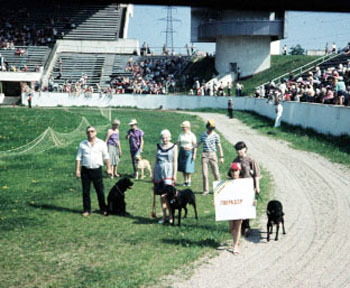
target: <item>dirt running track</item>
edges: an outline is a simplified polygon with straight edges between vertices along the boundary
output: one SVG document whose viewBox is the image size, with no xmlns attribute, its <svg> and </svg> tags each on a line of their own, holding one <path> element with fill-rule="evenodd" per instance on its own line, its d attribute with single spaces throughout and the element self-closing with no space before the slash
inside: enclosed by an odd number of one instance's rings
<svg viewBox="0 0 350 288">
<path fill-rule="evenodd" d="M 240 247 L 241 255 L 235 256 L 226 249 L 220 250 L 219 256 L 200 264 L 190 279 L 180 280 L 168 279 L 169 287 L 211 287 L 277 287 L 350 287 L 350 173 L 348 169 L 340 165 L 334 164 L 316 154 L 295 150 L 289 147 L 287 143 L 261 135 L 234 119 L 229 119 L 224 115 L 208 113 L 191 113 L 199 116 L 206 120 L 211 118 L 215 120 L 218 129 L 230 143 L 235 143 L 241 140 L 245 141 L 249 149 L 248 153 L 256 159 L 273 177 L 275 189 L 273 197 L 283 202 L 285 213 L 286 229 L 287 235 L 280 234 L 280 241 L 274 241 L 274 235 L 268 244 L 266 240 L 266 219 L 265 214 L 259 227 L 252 227 L 260 230 L 247 241 L 242 241 Z M 231 160 L 233 153 L 224 159 L 227 166 Z"/>
</svg>

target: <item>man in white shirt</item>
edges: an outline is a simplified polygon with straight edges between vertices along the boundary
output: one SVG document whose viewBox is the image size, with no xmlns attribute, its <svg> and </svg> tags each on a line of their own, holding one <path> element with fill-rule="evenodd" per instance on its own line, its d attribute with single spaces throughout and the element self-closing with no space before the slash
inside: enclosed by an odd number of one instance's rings
<svg viewBox="0 0 350 288">
<path fill-rule="evenodd" d="M 102 172 L 103 161 L 105 161 L 107 168 L 107 174 L 111 174 L 109 155 L 106 143 L 100 139 L 96 137 L 97 133 L 95 128 L 89 125 L 86 130 L 87 136 L 87 140 L 82 141 L 79 146 L 76 158 L 76 166 L 75 171 L 76 177 L 81 178 L 83 193 L 83 216 L 89 216 L 91 212 L 90 186 L 92 181 L 98 197 L 99 206 L 102 214 L 108 216 L 107 207 L 105 202 Z"/>
<path fill-rule="evenodd" d="M 281 123 L 281 119 L 283 111 L 283 107 L 278 99 L 276 99 L 275 102 L 276 107 L 275 109 L 276 115 L 275 122 L 274 126 L 275 128 L 280 127 Z"/>
</svg>

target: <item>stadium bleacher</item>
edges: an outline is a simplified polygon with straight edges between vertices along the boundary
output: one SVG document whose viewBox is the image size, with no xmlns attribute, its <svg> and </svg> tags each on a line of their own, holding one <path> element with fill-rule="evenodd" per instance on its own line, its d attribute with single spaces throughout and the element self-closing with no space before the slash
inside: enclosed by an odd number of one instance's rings
<svg viewBox="0 0 350 288">
<path fill-rule="evenodd" d="M 320 65 L 319 66 L 321 70 L 324 70 L 329 68 L 330 67 L 338 67 L 339 64 L 343 64 L 344 65 L 346 64 L 348 59 L 350 59 L 350 55 L 348 54 L 340 54 L 340 55 L 336 57 L 331 59 L 331 60 L 325 62 Z"/>
<path fill-rule="evenodd" d="M 105 60 L 105 56 L 100 54 L 88 54 L 66 53 L 60 53 L 57 58 L 52 74 L 54 81 L 60 85 L 63 85 L 65 81 L 70 81 L 73 83 L 79 81 L 83 74 L 88 75 L 88 81 L 86 85 L 95 86 L 100 83 L 101 76 Z M 59 66 L 60 59 L 62 62 L 62 70 L 60 77 Z"/>
<path fill-rule="evenodd" d="M 23 7 L 20 2 L 14 1 L 7 1 L 6 4 L 1 6 L 1 14 L 0 18 L 2 25 L 0 28 L 0 44 L 5 45 L 4 43 L 13 40 L 15 45 L 20 45 L 24 46 L 33 45 L 37 45 L 52 46 L 56 39 L 95 40 L 114 40 L 118 38 L 121 32 L 120 29 L 122 16 L 124 12 L 124 8 L 119 8 L 118 4 L 103 5 L 95 4 L 94 5 L 77 3 L 72 2 L 68 4 L 58 2 L 54 5 L 49 6 L 44 2 L 34 2 L 30 8 Z"/>
<path fill-rule="evenodd" d="M 93 15 L 84 20 L 83 19 L 79 19 L 80 24 L 74 29 L 68 32 L 66 36 L 62 37 L 65 39 L 74 40 L 116 40 L 119 36 L 119 32 L 121 17 L 121 10 L 119 9 L 117 4 L 111 4 L 107 6 L 96 6 L 97 10 Z"/>
<path fill-rule="evenodd" d="M 44 66 L 51 50 L 48 46 L 29 46 L 27 47 L 17 47 L 13 50 L 4 49 L 0 49 L 0 54 L 3 56 L 10 66 L 14 66 L 18 69 L 22 69 L 25 64 L 28 68 L 28 72 L 34 72 L 36 67 Z M 16 55 L 15 52 L 17 48 L 24 49 L 26 51 L 23 56 Z"/>
</svg>

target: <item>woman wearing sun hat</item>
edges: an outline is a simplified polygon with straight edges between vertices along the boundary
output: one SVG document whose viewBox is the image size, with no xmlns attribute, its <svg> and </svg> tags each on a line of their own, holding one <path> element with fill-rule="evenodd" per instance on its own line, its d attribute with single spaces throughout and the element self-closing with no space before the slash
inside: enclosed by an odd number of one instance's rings
<svg viewBox="0 0 350 288">
<path fill-rule="evenodd" d="M 110 157 L 110 164 L 112 168 L 112 174 L 111 178 L 120 176 L 117 172 L 117 167 L 119 163 L 122 152 L 120 142 L 120 137 L 119 128 L 120 122 L 118 119 L 114 119 L 112 123 L 112 128 L 108 129 L 105 142 L 107 143 L 108 150 Z"/>
<path fill-rule="evenodd" d="M 183 172 L 184 180 L 184 186 L 191 186 L 191 175 L 195 170 L 196 148 L 197 140 L 195 135 L 191 131 L 191 125 L 189 121 L 185 121 L 180 125 L 184 131 L 179 134 L 178 139 L 179 154 L 178 159 L 178 171 Z"/>
<path fill-rule="evenodd" d="M 138 127 L 138 123 L 136 119 L 132 119 L 129 123 L 131 129 L 129 130 L 128 131 L 126 137 L 129 141 L 130 150 L 132 163 L 133 167 L 133 176 L 137 175 L 136 174 L 136 170 L 135 157 L 141 153 L 142 153 L 143 149 L 144 141 L 143 136 L 144 138 L 144 132 L 140 129 Z"/>
</svg>

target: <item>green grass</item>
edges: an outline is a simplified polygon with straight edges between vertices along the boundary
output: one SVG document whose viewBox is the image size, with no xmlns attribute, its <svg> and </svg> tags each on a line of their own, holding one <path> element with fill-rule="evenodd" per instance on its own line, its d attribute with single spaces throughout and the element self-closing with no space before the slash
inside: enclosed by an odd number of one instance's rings
<svg viewBox="0 0 350 288">
<path fill-rule="evenodd" d="M 272 128 L 274 123 L 274 121 L 254 113 L 250 113 L 236 112 L 237 116 L 242 122 L 263 133 L 272 137 L 284 140 L 291 143 L 292 147 L 297 149 L 316 153 L 325 157 L 333 162 L 348 165 L 350 165 L 350 135 L 337 137 L 329 135 L 323 135 L 318 133 L 311 129 L 305 129 L 283 123 L 281 127 L 277 129 Z"/>
<path fill-rule="evenodd" d="M 271 55 L 271 68 L 264 71 L 256 74 L 251 78 L 241 81 L 243 83 L 244 87 L 243 91 L 243 95 L 252 95 L 255 91 L 255 87 L 256 87 L 286 73 L 288 73 L 295 69 L 304 65 L 320 57 L 318 56 L 294 55 L 280 56 L 282 55 Z"/>
<path fill-rule="evenodd" d="M 194 219 L 193 209 L 189 206 L 189 216 L 180 228 L 160 225 L 150 217 L 152 202 L 152 185 L 149 178 L 135 182 L 134 188 L 126 194 L 127 210 L 133 215 L 129 217 L 103 217 L 96 212 L 86 219 L 80 215 L 82 208 L 81 183 L 74 176 L 75 154 L 81 137 L 66 147 L 59 147 L 37 154 L 30 154 L 0 159 L 0 287 L 137 287 L 155 284 L 163 276 L 176 270 L 190 267 L 190 263 L 205 255 L 213 255 L 217 253 L 216 249 L 221 243 L 231 239 L 226 222 L 215 222 L 214 211 L 211 197 L 199 195 L 202 185 L 200 170 L 200 156 L 196 161 L 196 172 L 193 176 L 193 189 L 196 194 L 199 216 L 198 224 Z M 104 126 L 110 122 L 101 116 L 99 109 L 46 109 L 2 108 L 0 118 L 2 125 L 0 151 L 18 147 L 37 137 L 49 126 L 60 132 L 70 132 L 78 126 L 83 115 L 94 126 Z M 132 171 L 127 143 L 124 138 L 130 119 L 136 118 L 145 132 L 145 144 L 143 157 L 153 162 L 156 144 L 161 130 L 168 127 L 175 140 L 181 130 L 180 123 L 185 120 L 191 120 L 192 129 L 198 138 L 204 127 L 203 123 L 197 117 L 162 111 L 153 111 L 129 109 L 113 109 L 112 118 L 118 117 L 121 121 L 121 130 L 123 154 L 118 172 L 129 175 Z M 225 175 L 229 162 L 235 155 L 232 145 L 223 139 L 223 145 L 226 161 L 225 165 L 220 166 L 221 175 Z M 264 172 L 264 176 L 261 182 L 264 201 L 260 201 L 258 209 L 261 214 L 270 190 L 270 176 Z M 115 181 L 104 178 L 106 195 Z M 92 209 L 98 209 L 96 194 L 92 188 Z M 104 139 L 106 131 L 98 131 L 98 137 Z M 182 183 L 182 175 L 178 174 L 178 183 Z M 159 202 L 157 200 L 157 211 L 160 216 Z"/>
<path fill-rule="evenodd" d="M 271 137 L 284 140 L 290 143 L 290 145 L 296 149 L 317 153 L 335 163 L 338 163 L 350 166 L 350 136 L 348 135 L 338 136 L 340 137 L 320 134 L 311 129 L 306 129 L 296 126 L 289 125 L 282 122 L 281 128 L 273 128 L 274 120 L 259 115 L 253 112 L 234 111 L 234 117 L 238 119 L 247 125 L 265 135 Z M 198 109 L 197 111 L 227 114 L 227 110 L 217 109 L 212 109 L 209 108 L 205 109 Z"/>
</svg>

